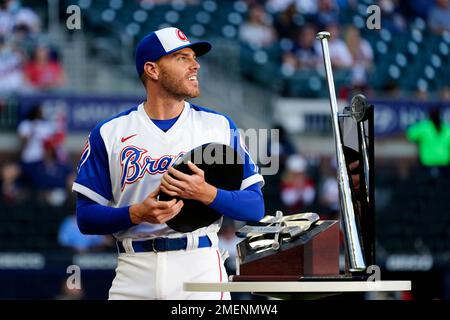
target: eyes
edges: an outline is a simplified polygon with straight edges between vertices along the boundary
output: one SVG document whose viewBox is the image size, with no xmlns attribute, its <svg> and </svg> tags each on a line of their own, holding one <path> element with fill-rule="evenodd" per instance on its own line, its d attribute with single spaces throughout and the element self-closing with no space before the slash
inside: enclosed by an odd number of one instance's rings
<svg viewBox="0 0 450 320">
<path fill-rule="evenodd" d="M 197 62 L 198 62 L 197 59 L 197 57 L 193 57 L 193 58 L 185 56 L 179 56 L 175 59 L 178 61 L 184 62 L 193 60 Z"/>
</svg>

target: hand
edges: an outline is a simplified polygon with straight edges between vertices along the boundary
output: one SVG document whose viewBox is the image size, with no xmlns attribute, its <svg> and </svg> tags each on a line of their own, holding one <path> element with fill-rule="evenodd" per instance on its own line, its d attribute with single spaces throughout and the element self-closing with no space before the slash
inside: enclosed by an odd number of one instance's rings
<svg viewBox="0 0 450 320">
<path fill-rule="evenodd" d="M 359 167 L 359 162 L 360 161 L 356 160 L 349 165 L 350 172 L 353 185 L 354 188 L 356 192 L 359 192 L 360 186 L 360 174 L 358 173 L 352 174 L 353 171 Z"/>
<path fill-rule="evenodd" d="M 131 221 L 135 224 L 139 224 L 143 222 L 147 222 L 155 224 L 161 224 L 171 219 L 179 213 L 184 204 L 182 200 L 173 199 L 169 201 L 158 201 L 157 196 L 160 191 L 160 185 L 156 190 L 149 194 L 147 198 L 141 203 L 133 205 L 129 208 Z"/>
<path fill-rule="evenodd" d="M 206 205 L 212 203 L 216 196 L 217 192 L 216 188 L 205 181 L 204 175 L 204 171 L 199 168 L 193 163 L 189 161 L 188 165 L 193 173 L 192 175 L 186 174 L 179 171 L 172 167 L 164 174 L 161 183 L 161 190 L 167 194 L 175 197 L 179 197 L 185 199 L 191 199 L 199 201 Z M 173 176 L 172 178 L 169 173 Z"/>
</svg>

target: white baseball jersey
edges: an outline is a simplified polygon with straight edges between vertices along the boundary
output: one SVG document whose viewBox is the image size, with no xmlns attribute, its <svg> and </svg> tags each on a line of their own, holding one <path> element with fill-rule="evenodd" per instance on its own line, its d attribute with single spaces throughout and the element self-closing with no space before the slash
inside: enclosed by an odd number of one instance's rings
<svg viewBox="0 0 450 320">
<path fill-rule="evenodd" d="M 145 111 L 142 104 L 98 124 L 91 133 L 82 154 L 78 169 L 78 175 L 73 185 L 73 190 L 102 205 L 114 207 L 123 207 L 141 202 L 153 191 L 157 188 L 163 175 L 175 160 L 196 147 L 212 142 L 225 144 L 234 147 L 244 158 L 244 173 L 241 190 L 253 184 L 258 183 L 262 186 L 264 182 L 263 178 L 258 172 L 258 168 L 251 158 L 247 149 L 241 139 L 234 123 L 225 115 L 185 102 L 184 108 L 178 119 L 166 133 L 153 123 Z M 144 239 L 166 236 L 175 238 L 182 235 L 164 224 L 153 224 L 145 222 L 114 234 L 117 239 L 121 240 L 125 238 Z M 221 223 L 221 218 L 210 226 L 196 230 L 196 234 L 205 234 L 218 231 Z"/>
</svg>

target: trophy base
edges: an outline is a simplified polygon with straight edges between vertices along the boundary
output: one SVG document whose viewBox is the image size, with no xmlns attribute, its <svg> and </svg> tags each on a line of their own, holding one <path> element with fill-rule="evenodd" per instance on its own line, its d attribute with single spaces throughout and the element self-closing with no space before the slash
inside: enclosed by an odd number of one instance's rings
<svg viewBox="0 0 450 320">
<path fill-rule="evenodd" d="M 237 245 L 238 259 L 239 267 L 237 275 L 233 277 L 233 281 L 267 281 L 299 281 L 308 277 L 314 277 L 332 279 L 329 277 L 337 278 L 346 277 L 346 275 L 341 275 L 339 271 L 339 236 L 340 232 L 338 220 L 324 220 L 318 222 L 309 230 L 297 238 L 287 242 L 283 242 L 278 250 L 269 247 L 262 250 L 253 250 L 248 238 Z"/>
</svg>

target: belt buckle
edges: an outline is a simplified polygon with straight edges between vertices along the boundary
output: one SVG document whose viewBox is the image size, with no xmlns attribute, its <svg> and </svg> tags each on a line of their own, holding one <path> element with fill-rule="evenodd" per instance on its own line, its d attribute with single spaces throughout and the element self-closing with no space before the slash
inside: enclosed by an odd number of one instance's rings
<svg viewBox="0 0 450 320">
<path fill-rule="evenodd" d="M 155 241 L 156 243 L 155 239 L 152 239 L 151 242 L 152 246 L 151 246 L 154 253 L 158 253 L 158 252 L 155 247 Z"/>
</svg>

